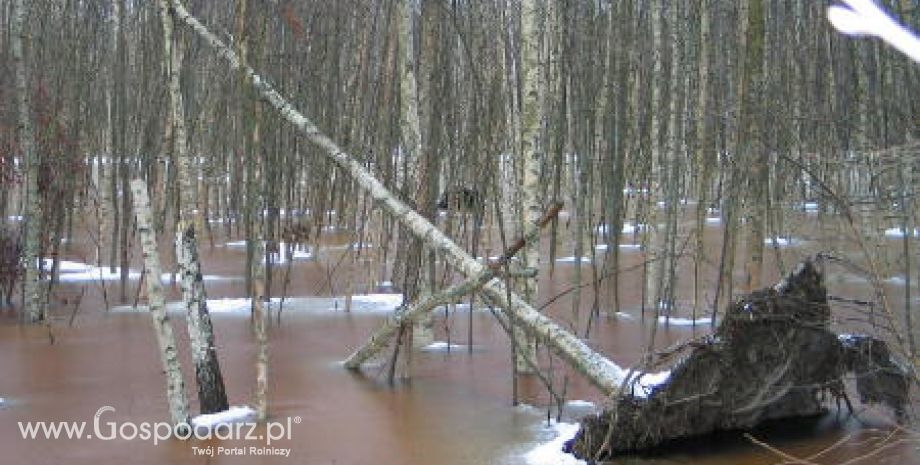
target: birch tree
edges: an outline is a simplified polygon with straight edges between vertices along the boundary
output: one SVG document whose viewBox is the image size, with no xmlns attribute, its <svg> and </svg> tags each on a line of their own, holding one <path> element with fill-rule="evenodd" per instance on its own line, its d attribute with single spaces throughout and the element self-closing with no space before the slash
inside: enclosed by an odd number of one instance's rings
<svg viewBox="0 0 920 465">
<path fill-rule="evenodd" d="M 167 392 L 170 414 L 173 425 L 187 425 L 189 421 L 189 407 L 175 338 L 169 317 L 166 311 L 163 287 L 159 278 L 161 271 L 156 238 L 146 186 L 142 180 L 136 179 L 131 184 L 137 220 L 137 226 L 143 253 L 145 274 L 149 277 L 146 279 L 148 303 L 160 354 L 161 363 L 166 376 Z"/>
<path fill-rule="evenodd" d="M 191 168 L 191 158 L 188 152 L 184 110 L 180 87 L 181 57 L 177 48 L 178 42 L 174 40 L 173 20 L 167 0 L 160 0 L 160 12 L 163 26 L 164 56 L 168 64 L 168 85 L 170 100 L 170 110 L 167 124 L 172 126 L 174 154 L 180 186 L 180 213 L 177 225 L 175 246 L 191 344 L 191 352 L 195 367 L 201 411 L 206 414 L 225 410 L 229 407 L 215 346 L 213 330 L 207 306 L 207 298 L 203 284 L 198 251 L 196 233 L 199 229 L 195 207 L 195 185 Z M 148 279 L 157 279 L 155 274 Z"/>
<path fill-rule="evenodd" d="M 22 196 L 25 207 L 24 224 L 24 243 L 22 255 L 25 271 L 23 286 L 23 300 L 25 304 L 25 317 L 28 322 L 35 323 L 42 321 L 45 317 L 41 291 L 39 255 L 41 223 L 43 217 L 40 202 L 38 182 L 39 172 L 39 160 L 35 145 L 35 138 L 33 130 L 29 90 L 28 70 L 25 58 L 25 45 L 30 37 L 25 27 L 26 13 L 24 0 L 14 0 L 12 5 L 10 38 L 15 78 L 18 143 L 23 162 L 26 168 L 25 183 L 25 191 Z"/>
<path fill-rule="evenodd" d="M 522 209 L 522 224 L 535 223 L 542 216 L 543 208 L 541 197 L 541 172 L 543 165 L 543 154 L 539 142 L 542 118 L 539 97 L 544 85 L 542 67 L 540 61 L 541 38 L 540 31 L 540 11 L 536 0 L 523 0 L 521 7 L 521 58 L 519 71 L 521 78 L 521 114 L 520 157 L 523 167 L 523 183 L 521 187 Z M 526 361 L 536 358 L 535 346 L 531 337 L 517 337 L 518 340 L 529 341 L 522 347 L 517 347 L 517 371 L 523 373 L 529 373 L 533 364 Z M 526 245 L 522 256 L 524 268 L 539 269 L 540 262 L 539 242 Z M 524 279 L 524 298 L 533 305 L 538 297 L 538 276 Z"/>
<path fill-rule="evenodd" d="M 417 186 L 415 197 L 416 206 L 429 220 L 433 219 L 432 199 L 429 193 L 429 177 L 437 175 L 430 172 L 428 148 L 423 145 L 420 112 L 419 82 L 417 70 L 416 31 L 416 19 L 421 16 L 419 0 L 400 0 L 398 9 L 399 51 L 398 61 L 400 81 L 400 127 L 404 152 L 403 156 L 409 161 L 409 165 L 418 168 L 414 176 L 408 176 L 407 180 L 414 179 Z M 423 264 L 426 255 L 423 242 L 412 237 L 406 259 L 405 290 L 406 301 L 414 302 L 422 295 L 428 293 L 426 274 L 427 268 Z M 433 339 L 431 318 L 428 314 L 414 321 L 411 332 L 412 337 L 408 339 L 413 347 L 423 347 L 431 343 Z"/>
</svg>

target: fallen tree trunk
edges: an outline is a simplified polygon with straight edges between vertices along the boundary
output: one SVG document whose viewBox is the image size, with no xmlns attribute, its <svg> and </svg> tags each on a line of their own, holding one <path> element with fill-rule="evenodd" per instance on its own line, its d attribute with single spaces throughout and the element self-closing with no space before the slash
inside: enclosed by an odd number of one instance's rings
<svg viewBox="0 0 920 465">
<path fill-rule="evenodd" d="M 524 236 L 512 246 L 496 261 L 490 264 L 488 268 L 480 274 L 462 282 L 436 294 L 424 297 L 411 307 L 400 307 L 369 339 L 365 344 L 351 355 L 344 363 L 345 367 L 351 369 L 357 369 L 363 363 L 382 350 L 392 338 L 405 323 L 417 321 L 434 310 L 439 306 L 447 304 L 462 296 L 478 291 L 485 283 L 492 279 L 509 260 L 528 243 L 537 239 L 542 228 L 557 215 L 563 204 L 557 203 L 534 224 L 528 226 Z"/>
<path fill-rule="evenodd" d="M 689 354 L 670 371 L 654 376 L 637 376 L 627 382 L 625 392 L 610 409 L 582 420 L 580 432 L 566 444 L 566 450 L 583 459 L 608 460 L 620 453 L 646 450 L 670 440 L 707 434 L 717 430 L 750 429 L 765 420 L 816 415 L 825 412 L 824 401 L 827 394 L 838 399 L 845 398 L 843 375 L 849 371 L 856 372 L 858 390 L 864 402 L 883 403 L 901 415 L 907 397 L 908 373 L 892 360 L 884 342 L 865 336 L 838 336 L 829 330 L 830 308 L 820 272 L 814 263 L 806 261 L 774 288 L 754 292 L 730 307 L 716 332 L 705 340 L 689 347 Z"/>
<path fill-rule="evenodd" d="M 230 68 L 243 74 L 248 82 L 259 92 L 264 100 L 274 108 L 305 137 L 323 150 L 330 159 L 349 174 L 375 201 L 417 237 L 427 244 L 467 277 L 474 277 L 484 272 L 487 268 L 478 262 L 428 221 L 397 198 L 359 162 L 346 153 L 342 149 L 280 95 L 269 83 L 247 66 L 243 66 L 235 52 L 190 14 L 180 0 L 171 0 L 172 10 L 178 20 L 185 23 L 222 57 L 227 61 Z M 501 280 L 493 278 L 482 287 L 483 293 L 498 302 L 504 302 L 503 311 L 534 336 L 539 338 L 589 381 L 607 394 L 614 393 L 625 377 L 626 371 L 592 349 L 576 336 L 537 311 L 514 292 L 509 292 Z"/>
</svg>

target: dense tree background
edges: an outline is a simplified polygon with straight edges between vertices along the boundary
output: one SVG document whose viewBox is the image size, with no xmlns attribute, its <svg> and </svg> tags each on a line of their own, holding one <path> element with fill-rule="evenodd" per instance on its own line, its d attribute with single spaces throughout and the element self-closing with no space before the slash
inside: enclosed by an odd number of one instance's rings
<svg viewBox="0 0 920 465">
<path fill-rule="evenodd" d="M 910 280 L 916 235 L 906 234 L 898 257 L 879 244 L 887 227 L 915 231 L 918 209 L 914 183 L 920 129 L 920 70 L 900 54 L 875 41 L 849 39 L 833 32 L 825 17 L 826 2 L 749 0 L 515 1 L 251 0 L 245 9 L 231 2 L 189 1 L 189 8 L 229 43 L 248 47 L 247 61 L 404 200 L 431 216 L 439 191 L 472 186 L 486 199 L 485 224 L 518 227 L 530 197 L 522 198 L 527 153 L 538 153 L 539 203 L 564 200 L 572 220 L 553 224 L 549 264 L 563 246 L 578 256 L 596 254 L 594 241 L 608 242 L 606 260 L 579 281 L 610 275 L 604 286 L 616 289 L 620 232 L 624 223 L 651 225 L 641 239 L 646 254 L 645 305 L 667 309 L 680 299 L 709 310 L 735 293 L 763 285 L 764 239 L 791 234 L 790 210 L 815 204 L 838 219 L 842 233 L 829 234 L 824 249 L 834 253 L 845 240 L 858 246 L 846 259 L 882 278 L 898 270 Z M 154 2 L 47 0 L 27 1 L 25 59 L 37 170 L 30 175 L 17 136 L 12 37 L 13 1 L 1 0 L 0 17 L 0 215 L 22 215 L 28 178 L 37 178 L 40 207 L 40 256 L 57 256 L 76 219 L 89 218 L 100 262 L 124 270 L 120 298 L 126 299 L 127 264 L 137 253 L 128 180 L 140 176 L 149 182 L 159 229 L 173 231 L 182 198 L 195 203 L 200 218 L 226 220 L 208 232 L 267 238 L 270 247 L 288 230 L 312 241 L 330 223 L 380 245 L 378 279 L 408 285 L 426 274 L 409 265 L 422 254 L 387 215 L 375 213 L 355 183 L 262 106 L 196 37 L 177 27 L 182 65 L 181 87 L 188 144 L 198 185 L 180 197 L 172 130 L 167 127 L 169 104 L 161 22 Z M 537 91 L 525 89 L 521 3 L 535 7 Z M 403 62 L 413 68 L 419 141 L 409 136 L 404 116 Z M 450 214 L 444 228 L 470 249 L 484 240 L 466 216 Z M 712 215 L 721 216 L 723 240 L 719 256 L 704 253 L 702 228 Z M 920 4 L 904 0 L 880 2 L 911 26 L 920 26 Z M 536 137 L 528 140 L 527 98 L 536 95 Z M 693 281 L 691 295 L 679 295 L 678 278 Z M 249 262 L 262 253 L 250 239 Z M 744 279 L 732 279 L 734 268 L 744 268 Z M 599 237 L 592 233 L 598 225 L 608 225 Z M 270 266 L 265 279 L 272 294 Z M 251 278 L 252 262 L 242 271 Z M 410 36 L 412 47 L 399 46 Z"/>
</svg>

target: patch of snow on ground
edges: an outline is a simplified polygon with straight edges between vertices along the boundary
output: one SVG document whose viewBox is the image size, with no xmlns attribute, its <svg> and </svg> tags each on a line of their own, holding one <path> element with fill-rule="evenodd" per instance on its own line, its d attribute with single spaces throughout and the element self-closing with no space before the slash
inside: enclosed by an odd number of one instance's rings
<svg viewBox="0 0 920 465">
<path fill-rule="evenodd" d="M 59 271 L 62 273 L 75 273 L 92 271 L 94 267 L 84 263 L 62 260 L 59 263 Z M 50 270 L 53 264 L 53 259 L 43 259 L 43 266 L 46 270 Z"/>
<path fill-rule="evenodd" d="M 466 345 L 458 344 L 449 344 L 444 341 L 436 341 L 422 348 L 421 350 L 427 352 L 448 352 L 448 348 L 451 351 L 457 351 L 461 350 L 465 351 L 467 347 Z"/>
<path fill-rule="evenodd" d="M 525 462 L 530 465 L 585 465 L 585 461 L 579 460 L 572 455 L 562 451 L 565 442 L 573 438 L 578 431 L 579 425 L 575 423 L 558 423 L 554 422 L 549 426 L 544 426 L 541 432 L 541 436 L 547 437 L 548 442 L 543 442 L 524 454 Z"/>
<path fill-rule="evenodd" d="M 566 401 L 566 405 L 570 407 L 581 408 L 594 408 L 595 404 L 592 402 L 584 400 L 571 400 L 567 402 Z"/>
<path fill-rule="evenodd" d="M 565 257 L 559 258 L 555 261 L 558 263 L 574 263 L 577 261 L 575 256 L 570 256 L 569 257 Z M 591 263 L 591 260 L 592 261 L 590 257 L 582 256 L 580 261 L 582 262 L 580 263 Z"/>
<path fill-rule="evenodd" d="M 309 296 L 305 297 L 289 297 L 284 299 L 284 312 L 302 312 L 319 315 L 338 315 L 344 310 L 343 297 L 324 297 Z M 352 314 L 385 314 L 394 311 L 402 302 L 402 294 L 364 294 L 353 296 L 351 310 Z M 247 298 L 225 298 L 223 299 L 209 299 L 207 303 L 210 314 L 250 315 L 251 307 L 251 300 Z M 143 312 L 150 311 L 148 307 L 143 305 L 136 307 L 127 305 L 114 307 L 112 311 L 121 312 Z M 184 305 L 180 300 L 166 303 L 166 309 L 170 312 L 185 313 Z M 280 307 L 281 298 L 272 298 L 270 304 L 270 310 L 275 311 Z"/>
<path fill-rule="evenodd" d="M 209 299 L 207 302 L 209 312 L 216 313 L 250 312 L 251 308 L 251 299 L 245 298 L 226 298 L 224 299 Z"/>
<path fill-rule="evenodd" d="M 292 255 L 293 259 L 311 259 L 313 256 L 312 252 L 309 250 L 294 250 Z"/>
<path fill-rule="evenodd" d="M 802 209 L 807 213 L 818 213 L 820 210 L 820 205 L 816 202 L 804 202 L 801 206 Z"/>
<path fill-rule="evenodd" d="M 668 320 L 668 316 L 662 315 L 658 317 L 659 324 L 664 324 L 666 323 L 673 326 L 686 326 L 703 325 L 707 325 L 711 324 L 712 320 L 710 317 L 706 317 L 694 319 L 671 317 Z"/>
<path fill-rule="evenodd" d="M 121 279 L 121 269 L 117 266 L 113 271 L 108 267 L 98 267 L 84 263 L 79 262 L 62 260 L 59 264 L 60 278 L 60 282 L 70 283 L 92 281 L 108 281 Z M 204 275 L 202 280 L 209 281 L 217 281 L 237 279 L 239 278 L 224 277 L 213 275 Z M 132 280 L 140 279 L 141 272 L 129 269 L 128 278 Z M 162 273 L 161 280 L 164 284 L 170 282 L 171 278 L 171 273 Z M 44 259 L 44 268 L 50 270 L 52 263 L 52 259 Z"/>
<path fill-rule="evenodd" d="M 623 193 L 628 195 L 633 194 L 648 194 L 649 192 L 648 188 L 627 187 L 623 189 Z"/>
<path fill-rule="evenodd" d="M 284 264 L 291 260 L 308 260 L 314 257 L 313 253 L 311 249 L 295 249 L 289 257 L 287 253 L 287 245 L 282 243 L 279 248 L 280 253 L 272 253 L 273 264 Z"/>
<path fill-rule="evenodd" d="M 893 238 L 903 238 L 905 235 L 905 229 L 899 227 L 892 228 L 886 229 L 884 233 L 886 237 Z M 909 235 L 914 236 L 920 236 L 920 228 L 917 228 Z"/>
<path fill-rule="evenodd" d="M 87 265 L 84 271 L 64 272 L 63 269 L 60 278 L 60 282 L 72 282 L 95 281 L 100 280 L 104 281 L 117 280 L 121 279 L 121 270 L 117 266 L 113 271 L 108 267 L 101 268 Z M 133 270 L 129 270 L 128 276 L 130 280 L 139 279 L 140 273 Z"/>
<path fill-rule="evenodd" d="M 721 217 L 708 217 L 704 220 L 706 224 L 719 224 L 723 221 Z"/>
<path fill-rule="evenodd" d="M 802 241 L 800 239 L 791 237 L 778 237 L 774 238 L 764 238 L 764 244 L 768 246 L 773 246 L 775 241 L 777 247 L 791 247 L 800 245 Z"/>
<path fill-rule="evenodd" d="M 7 219 L 9 221 L 20 222 L 23 220 L 23 216 L 19 215 L 15 215 L 11 216 L 8 216 Z"/>
<path fill-rule="evenodd" d="M 903 276 L 893 276 L 882 280 L 886 283 L 899 286 L 902 286 L 906 285 L 906 278 Z"/>
<path fill-rule="evenodd" d="M 621 231 L 621 234 L 633 234 L 637 232 L 641 232 L 647 228 L 647 225 L 643 224 L 638 224 L 638 225 L 628 222 L 623 224 Z M 607 234 L 609 230 L 609 225 L 603 224 L 596 228 L 598 234 Z"/>
<path fill-rule="evenodd" d="M 630 314 L 625 312 L 619 311 L 614 314 L 616 317 L 631 320 L 635 318 Z"/>
<path fill-rule="evenodd" d="M 684 199 L 680 199 L 679 204 L 680 205 L 692 205 L 696 204 L 696 201 L 689 200 L 685 198 Z M 658 201 L 656 205 L 657 205 L 658 208 L 666 208 L 669 204 L 665 201 Z"/>
<path fill-rule="evenodd" d="M 248 406 L 231 406 L 228 410 L 215 413 L 195 416 L 191 420 L 191 425 L 197 430 L 200 428 L 211 430 L 219 426 L 252 421 L 255 417 L 255 410 Z"/>
<path fill-rule="evenodd" d="M 622 243 L 618 245 L 619 249 L 624 250 L 641 250 L 641 244 L 626 243 Z M 599 244 L 595 247 L 597 251 L 602 252 L 607 251 L 609 247 L 607 244 Z"/>
<path fill-rule="evenodd" d="M 366 242 L 362 244 L 357 242 L 356 243 L 325 246 L 324 245 L 323 249 L 328 250 L 345 250 L 352 249 L 350 250 L 369 249 L 373 247 L 373 245 Z"/>
<path fill-rule="evenodd" d="M 354 295 L 352 298 L 353 307 L 359 307 L 366 310 L 373 310 L 392 311 L 402 304 L 403 298 L 402 294 L 365 294 L 363 295 Z"/>
<path fill-rule="evenodd" d="M 498 256 L 492 256 L 488 257 L 487 262 L 496 262 L 501 258 Z M 480 257 L 476 257 L 476 261 L 482 263 L 484 263 L 485 258 L 481 256 Z M 511 257 L 510 261 L 519 261 L 518 257 Z"/>
</svg>

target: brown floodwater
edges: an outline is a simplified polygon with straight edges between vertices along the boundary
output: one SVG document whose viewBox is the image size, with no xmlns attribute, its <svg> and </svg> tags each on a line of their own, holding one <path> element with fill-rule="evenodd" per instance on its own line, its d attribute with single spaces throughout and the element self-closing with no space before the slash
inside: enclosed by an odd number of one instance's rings
<svg viewBox="0 0 920 465">
<path fill-rule="evenodd" d="M 52 328 L 18 326 L 16 309 L 5 308 L 0 316 L 0 465 L 39 464 L 230 464 L 234 463 L 299 464 L 550 464 L 566 458 L 560 455 L 540 455 L 532 451 L 555 438 L 555 429 L 547 426 L 550 397 L 535 378 L 521 377 L 518 387 L 519 405 L 513 405 L 510 345 L 488 310 L 477 309 L 470 318 L 468 306 L 435 314 L 436 339 L 462 345 L 451 350 L 412 353 L 411 377 L 389 385 L 383 360 L 354 374 L 339 364 L 387 317 L 379 306 L 355 301 L 352 312 L 345 312 L 341 294 L 349 280 L 355 293 L 372 292 L 380 267 L 340 247 L 354 239 L 346 234 L 328 234 L 318 259 L 293 261 L 287 295 L 301 297 L 286 304 L 280 321 L 270 325 L 269 408 L 272 421 L 289 428 L 289 436 L 272 442 L 271 447 L 290 450 L 289 457 L 254 455 L 251 446 L 264 451 L 265 440 L 169 440 L 158 443 L 137 439 L 23 439 L 21 422 L 84 422 L 92 435 L 94 413 L 106 405 L 115 409 L 102 414 L 103 433 L 108 423 L 168 421 L 164 382 L 149 314 L 119 307 L 117 281 L 85 281 L 65 281 L 57 286 L 51 307 Z M 884 413 L 865 409 L 857 419 L 829 405 L 829 414 L 820 418 L 779 422 L 754 432 L 755 436 L 788 453 L 806 458 L 845 438 L 841 445 L 813 460 L 819 464 L 841 463 L 874 450 L 881 439 L 893 445 L 859 463 L 920 463 L 916 436 L 901 434 L 888 439 L 889 423 Z M 619 316 L 614 316 L 605 282 L 599 295 L 600 317 L 594 321 L 588 343 L 622 365 L 634 365 L 646 350 L 652 317 L 640 313 L 642 278 L 636 268 L 644 257 L 637 250 L 623 249 L 621 279 Z M 255 345 L 246 311 L 214 312 L 213 317 L 220 360 L 232 405 L 250 404 L 255 385 Z M 653 455 L 621 458 L 620 464 L 773 464 L 783 459 L 732 432 L 662 448 Z M 201 244 L 204 274 L 223 277 L 206 283 L 211 299 L 244 296 L 241 273 L 246 252 L 219 235 L 213 247 Z M 543 353 L 541 363 L 568 399 L 603 405 L 604 400 L 589 384 Z M 545 309 L 563 324 L 584 332 L 595 296 L 591 286 L 584 288 L 577 318 L 573 315 L 570 292 Z M 548 301 L 571 287 L 573 264 L 559 262 L 551 276 L 543 266 L 540 302 Z M 802 232 L 802 244 L 767 254 L 766 280 L 778 278 L 777 257 L 790 266 L 796 258 L 827 247 L 827 242 L 809 249 L 807 232 Z M 659 326 L 654 346 L 662 348 L 706 334 L 708 326 Z M 830 280 L 831 293 L 854 298 L 866 295 L 866 283 L 840 274 Z M 90 241 L 79 236 L 73 239 L 66 260 L 93 263 Z M 706 237 L 709 269 L 714 269 L 720 237 L 718 225 L 709 226 Z M 563 421 L 571 423 L 593 409 L 588 403 L 574 402 L 563 411 Z M 196 410 L 189 355 L 182 351 L 187 391 Z M 183 350 L 187 347 L 183 316 L 175 312 L 174 324 Z M 692 296 L 692 279 L 681 277 L 679 296 Z M 283 264 L 275 269 L 276 294 L 286 271 Z M 904 293 L 894 279 L 890 291 L 895 297 Z M 133 301 L 138 281 L 130 280 L 129 301 Z M 213 458 L 195 453 L 210 447 L 215 451 Z M 584 264 L 583 279 L 591 279 L 591 264 Z M 471 352 L 467 348 L 470 321 L 473 335 Z M 689 263 L 682 262 L 682 275 L 690 275 Z M 244 456 L 227 453 L 240 446 Z M 173 285 L 169 290 L 172 300 L 179 296 Z M 816 234 L 820 226 L 800 229 Z M 131 267 L 141 268 L 136 256 Z M 687 310 L 677 317 L 691 317 Z"/>
</svg>

